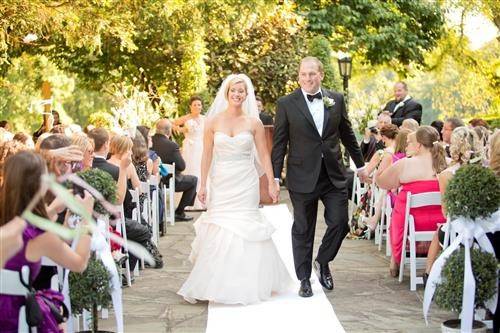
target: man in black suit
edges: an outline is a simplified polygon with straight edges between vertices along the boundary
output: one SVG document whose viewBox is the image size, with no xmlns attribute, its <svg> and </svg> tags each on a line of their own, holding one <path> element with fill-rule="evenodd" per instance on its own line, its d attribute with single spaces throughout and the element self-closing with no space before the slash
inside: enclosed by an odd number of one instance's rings
<svg viewBox="0 0 500 333">
<path fill-rule="evenodd" d="M 156 133 L 152 138 L 153 143 L 152 148 L 158 155 L 161 159 L 162 163 L 172 164 L 175 163 L 175 188 L 176 192 L 184 192 L 175 213 L 175 219 L 178 221 L 189 221 L 193 219 L 192 217 L 186 215 L 184 211 L 186 206 L 193 206 L 196 195 L 197 177 L 192 175 L 184 175 L 180 173 L 186 168 L 184 159 L 180 153 L 179 146 L 174 142 L 169 139 L 171 132 L 171 122 L 167 119 L 160 119 L 156 125 Z"/>
<path fill-rule="evenodd" d="M 92 168 L 97 168 L 110 174 L 117 183 L 117 193 L 118 197 L 117 202 L 118 205 L 131 203 L 132 199 L 127 187 L 127 169 L 131 162 L 131 154 L 126 155 L 121 159 L 120 168 L 108 162 L 106 158 L 108 154 L 110 140 L 108 132 L 102 128 L 95 128 L 88 133 L 89 138 L 93 139 L 94 143 L 94 156 Z M 125 223 L 127 238 L 140 244 L 146 247 L 152 236 L 147 225 L 142 224 L 125 217 Z M 135 268 L 138 258 L 130 254 L 130 259 L 131 271 Z"/>
<path fill-rule="evenodd" d="M 272 161 L 275 178 L 279 181 L 288 145 L 287 174 L 287 185 L 293 207 L 294 221 L 292 229 L 292 242 L 296 274 L 301 283 L 299 295 L 303 297 L 313 296 L 310 280 L 318 201 L 322 201 L 325 207 L 324 215 L 327 228 L 315 261 L 315 266 L 322 286 L 330 291 L 334 288 L 333 281 L 328 265 L 335 257 L 348 231 L 348 191 L 346 187 L 346 170 L 342 160 L 340 142 L 344 145 L 358 168 L 358 173 L 363 182 L 367 179 L 363 157 L 347 115 L 343 95 L 339 93 L 330 91 L 320 87 L 324 75 L 322 63 L 315 57 L 307 57 L 301 60 L 299 71 L 299 83 L 301 88 L 278 100 L 275 122 L 274 140 L 272 152 Z"/>
<path fill-rule="evenodd" d="M 422 116 L 422 105 L 413 99 L 408 95 L 408 91 L 407 84 L 401 81 L 395 84 L 394 89 L 394 93 L 395 99 L 388 102 L 384 109 L 385 112 L 388 112 L 392 119 L 392 124 L 397 125 L 398 127 L 402 125 L 403 120 L 411 118 L 416 120 L 420 125 Z"/>
<path fill-rule="evenodd" d="M 263 125 L 273 125 L 273 117 L 265 112 L 263 101 L 261 97 L 259 96 L 255 96 L 257 102 L 257 106 L 259 113 L 259 117 Z"/>
</svg>

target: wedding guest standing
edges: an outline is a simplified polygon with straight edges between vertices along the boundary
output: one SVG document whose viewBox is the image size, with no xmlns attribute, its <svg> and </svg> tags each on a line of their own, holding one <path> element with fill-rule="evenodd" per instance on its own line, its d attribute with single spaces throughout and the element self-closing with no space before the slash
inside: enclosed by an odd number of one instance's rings
<svg viewBox="0 0 500 333">
<path fill-rule="evenodd" d="M 185 137 L 183 142 L 182 151 L 182 155 L 186 163 L 185 174 L 193 175 L 200 179 L 201 175 L 201 160 L 203 149 L 203 134 L 205 117 L 201 113 L 203 107 L 201 98 L 197 96 L 193 96 L 190 100 L 190 113 L 174 121 L 175 128 L 183 133 Z M 204 210 L 206 207 L 196 198 L 193 206 L 189 207 L 186 207 L 186 210 Z M 199 189 L 199 185 L 198 183 L 197 192 Z"/>
<path fill-rule="evenodd" d="M 422 116 L 422 105 L 413 99 L 408 93 L 408 88 L 405 82 L 400 81 L 395 84 L 394 89 L 394 100 L 389 101 L 387 105 L 385 106 L 384 111 L 387 111 L 390 115 L 392 119 L 392 124 L 399 126 L 401 126 L 404 120 L 411 118 L 416 120 L 420 124 Z"/>
</svg>

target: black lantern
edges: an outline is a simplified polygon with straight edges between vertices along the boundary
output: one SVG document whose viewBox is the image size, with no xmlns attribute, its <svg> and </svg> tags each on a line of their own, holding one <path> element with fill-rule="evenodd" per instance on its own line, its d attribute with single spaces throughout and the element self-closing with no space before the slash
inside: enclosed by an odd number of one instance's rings
<svg viewBox="0 0 500 333">
<path fill-rule="evenodd" d="M 352 68 L 352 59 L 348 56 L 344 56 L 346 57 L 340 58 L 338 59 L 339 69 L 340 74 L 343 78 L 347 78 L 348 80 L 351 76 Z"/>
<path fill-rule="evenodd" d="M 347 112 L 348 110 L 348 81 L 351 76 L 352 70 L 352 58 L 347 55 L 342 55 L 338 60 L 339 70 L 341 77 L 342 75 L 343 81 L 343 87 L 345 99 L 346 109 Z"/>
</svg>

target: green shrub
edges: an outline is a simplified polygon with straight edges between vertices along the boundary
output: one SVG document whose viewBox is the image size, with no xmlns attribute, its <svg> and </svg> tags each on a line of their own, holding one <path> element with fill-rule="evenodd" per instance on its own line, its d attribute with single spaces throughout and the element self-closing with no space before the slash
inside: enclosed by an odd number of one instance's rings
<svg viewBox="0 0 500 333">
<path fill-rule="evenodd" d="M 111 305 L 111 287 L 110 283 L 111 275 L 102 262 L 95 257 L 95 254 L 91 254 L 86 270 L 83 273 L 69 272 L 69 279 L 71 306 L 73 314 L 82 314 L 84 309 L 88 311 L 92 314 L 92 332 L 98 332 L 98 307 L 107 308 Z"/>
<path fill-rule="evenodd" d="M 444 198 L 444 203 L 448 213 L 451 218 L 464 217 L 474 220 L 478 218 L 485 218 L 490 216 L 499 209 L 500 201 L 500 179 L 494 175 L 492 171 L 479 165 L 466 165 L 458 170 L 453 178 L 448 184 Z"/>
<path fill-rule="evenodd" d="M 110 174 L 102 170 L 93 168 L 77 173 L 77 175 L 94 188 L 101 193 L 108 202 L 112 203 L 116 203 L 117 197 L 117 185 L 115 181 Z M 104 208 L 100 202 L 96 200 L 94 204 L 94 208 L 95 212 L 105 215 L 109 215 L 109 212 Z"/>
<path fill-rule="evenodd" d="M 442 281 L 436 287 L 434 298 L 437 305 L 443 309 L 457 312 L 461 312 L 462 308 L 463 287 L 464 279 L 464 262 L 465 248 L 460 248 L 453 253 L 447 260 L 441 273 Z M 475 299 L 475 307 L 484 307 L 486 301 L 490 299 L 496 291 L 497 275 L 497 261 L 493 254 L 473 248 L 471 248 L 471 259 L 472 269 L 476 284 Z"/>
</svg>

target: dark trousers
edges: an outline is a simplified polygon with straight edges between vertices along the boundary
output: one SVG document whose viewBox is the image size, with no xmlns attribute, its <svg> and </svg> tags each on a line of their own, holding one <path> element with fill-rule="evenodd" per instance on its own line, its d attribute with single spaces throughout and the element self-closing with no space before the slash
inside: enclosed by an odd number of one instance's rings
<svg viewBox="0 0 500 333">
<path fill-rule="evenodd" d="M 182 215 L 186 206 L 190 206 L 194 205 L 195 200 L 196 196 L 196 189 L 198 180 L 196 176 L 188 175 L 182 175 L 182 177 L 176 178 L 175 183 L 175 192 L 183 192 L 181 199 L 177 208 L 176 209 L 175 214 L 179 214 Z"/>
<path fill-rule="evenodd" d="M 152 235 L 148 226 L 146 225 L 130 219 L 125 219 L 125 226 L 127 235 L 127 239 L 138 243 L 144 247 L 146 247 L 146 243 L 151 239 Z M 130 253 L 129 252 L 130 264 L 130 269 L 133 270 L 138 260 L 139 259 Z"/>
<path fill-rule="evenodd" d="M 348 222 L 348 200 L 346 188 L 335 188 L 329 179 L 324 164 L 322 164 L 320 175 L 314 191 L 310 193 L 301 193 L 289 191 L 294 213 L 294 221 L 292 229 L 292 242 L 295 268 L 297 277 L 300 280 L 310 277 L 312 269 L 312 260 L 314 239 L 318 206 L 318 202 L 320 199 L 325 207 L 324 215 L 327 228 L 322 240 L 316 259 L 320 264 L 326 264 L 333 260 L 337 254 L 343 240 L 349 231 Z"/>
</svg>

